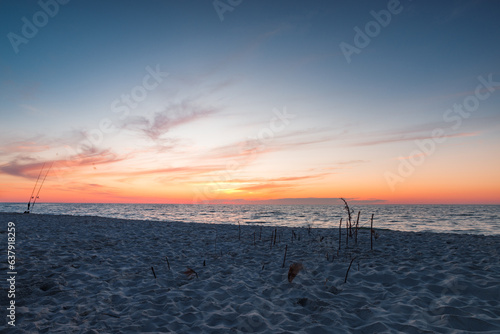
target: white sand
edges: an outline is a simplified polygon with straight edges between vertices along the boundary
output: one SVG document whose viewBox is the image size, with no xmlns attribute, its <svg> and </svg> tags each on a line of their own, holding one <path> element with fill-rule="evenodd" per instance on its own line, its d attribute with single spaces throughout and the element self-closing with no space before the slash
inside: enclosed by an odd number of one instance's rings
<svg viewBox="0 0 500 334">
<path fill-rule="evenodd" d="M 360 231 L 358 246 L 351 238 L 349 248 L 345 250 L 345 235 L 343 230 L 342 249 L 338 255 L 338 229 L 297 229 L 293 229 L 300 239 L 291 240 L 292 229 L 280 227 L 276 244 L 271 250 L 270 238 L 274 227 L 263 227 L 260 241 L 260 226 L 241 226 L 241 242 L 237 225 L 213 225 L 119 220 L 95 217 L 8 214 L 0 213 L 2 244 L 6 248 L 7 222 L 14 221 L 16 225 L 17 270 L 16 295 L 17 314 L 15 332 L 66 333 L 116 333 L 139 332 L 210 333 L 260 332 L 271 333 L 453 333 L 476 332 L 500 333 L 500 236 L 485 236 L 402 232 L 378 230 L 380 236 L 374 243 L 374 251 L 370 251 L 369 230 Z M 294 262 L 301 262 L 305 267 L 290 284 L 287 279 L 288 266 Z M 7 284 L 3 281 L 0 301 L 6 320 Z M 187 267 L 194 269 L 200 277 L 189 279 L 184 273 Z M 356 255 L 346 283 L 344 279 L 350 260 Z M 281 267 L 286 243 L 288 247 L 285 269 Z M 1 271 L 5 277 L 7 270 L 6 261 L 2 260 Z M 152 265 L 158 278 L 153 278 Z M 167 268 L 166 255 L 172 269 Z"/>
</svg>

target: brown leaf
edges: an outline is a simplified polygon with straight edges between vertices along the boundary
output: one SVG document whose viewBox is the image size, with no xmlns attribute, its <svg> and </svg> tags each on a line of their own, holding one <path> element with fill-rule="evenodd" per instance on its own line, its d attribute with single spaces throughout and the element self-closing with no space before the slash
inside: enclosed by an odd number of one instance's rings
<svg viewBox="0 0 500 334">
<path fill-rule="evenodd" d="M 198 279 L 198 274 L 192 269 L 188 267 L 186 271 L 182 273 L 184 273 L 189 279 L 192 279 L 195 275 Z"/>
<path fill-rule="evenodd" d="M 304 266 L 300 263 L 293 263 L 292 265 L 291 263 L 288 273 L 288 281 L 290 282 L 294 281 L 293 280 L 297 275 L 303 267 Z"/>
</svg>

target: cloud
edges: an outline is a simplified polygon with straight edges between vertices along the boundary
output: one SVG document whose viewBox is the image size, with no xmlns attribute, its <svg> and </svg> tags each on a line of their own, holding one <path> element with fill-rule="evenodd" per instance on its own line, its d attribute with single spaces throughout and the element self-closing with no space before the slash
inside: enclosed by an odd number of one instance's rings
<svg viewBox="0 0 500 334">
<path fill-rule="evenodd" d="M 355 165 L 365 163 L 371 162 L 368 160 L 349 160 L 351 161 L 347 161 L 337 162 L 338 165 Z"/>
<path fill-rule="evenodd" d="M 29 153 L 36 153 L 45 151 L 50 149 L 50 145 L 43 140 L 42 136 L 34 136 L 30 138 L 25 140 L 20 140 L 4 144 L 4 145 L 0 146 L 0 155 L 18 154 Z"/>
<path fill-rule="evenodd" d="M 225 167 L 222 165 L 200 165 L 198 166 L 191 166 L 173 167 L 153 169 L 148 169 L 131 172 L 122 173 L 122 175 L 133 176 L 138 176 L 158 174 L 173 174 L 177 176 L 182 175 L 186 176 L 187 175 L 196 175 L 205 174 L 220 170 Z"/>
<path fill-rule="evenodd" d="M 296 176 L 274 178 L 244 179 L 231 179 L 218 182 L 212 182 L 220 189 L 230 189 L 233 191 L 242 191 L 246 192 L 261 191 L 272 192 L 277 189 L 290 188 L 296 187 L 301 185 L 301 182 L 317 179 L 330 175 L 332 173 L 323 173 L 319 174 Z"/>
<path fill-rule="evenodd" d="M 219 109 L 212 107 L 201 107 L 189 101 L 185 101 L 180 103 L 171 105 L 162 111 L 156 112 L 150 117 L 140 115 L 127 117 L 120 125 L 121 128 L 137 132 L 151 140 L 161 144 L 169 143 L 170 139 L 163 136 L 176 127 L 190 123 L 209 116 L 219 112 Z"/>
<path fill-rule="evenodd" d="M 36 114 L 36 113 L 40 113 L 40 109 L 37 108 L 31 105 L 25 104 L 20 104 L 19 106 Z"/>
<path fill-rule="evenodd" d="M 350 147 L 367 146 L 381 145 L 395 143 L 418 140 L 433 139 L 432 133 L 436 129 L 441 129 L 445 133 L 439 137 L 448 138 L 471 137 L 478 136 L 488 131 L 497 131 L 500 118 L 500 115 L 493 115 L 495 116 L 478 117 L 463 119 L 463 123 L 460 126 L 460 132 L 453 131 L 451 127 L 452 123 L 440 122 L 432 122 L 407 126 L 384 130 L 359 133 L 344 134 L 341 138 L 339 135 L 339 145 Z"/>
<path fill-rule="evenodd" d="M 400 157 L 394 159 L 396 160 L 407 160 L 415 158 L 427 156 L 428 155 L 422 152 L 421 152 L 413 155 L 412 155 L 404 157 Z"/>
<path fill-rule="evenodd" d="M 16 176 L 24 177 L 29 178 L 36 178 L 39 174 L 40 170 L 45 166 L 43 162 L 22 163 L 17 160 L 8 163 L 4 165 L 0 166 L 0 173 Z"/>
<path fill-rule="evenodd" d="M 249 137 L 247 139 L 214 148 L 202 156 L 203 159 L 231 159 L 237 161 L 241 166 L 252 161 L 259 155 L 286 150 L 295 150 L 299 147 L 312 145 L 327 142 L 334 140 L 335 136 L 323 133 L 331 130 L 325 128 L 321 129 L 315 128 L 308 129 L 275 135 L 271 138 L 266 138 L 262 139 Z"/>
<path fill-rule="evenodd" d="M 274 183 L 270 182 L 272 183 L 264 183 L 255 185 L 251 185 L 237 188 L 236 190 L 241 191 L 250 191 L 248 192 L 264 190 L 268 191 L 276 189 L 289 188 L 293 187 L 292 186 L 291 184 L 278 184 Z"/>
<path fill-rule="evenodd" d="M 409 135 L 403 135 L 389 136 L 382 138 L 366 141 L 354 143 L 350 146 L 368 146 L 393 143 L 401 142 L 419 140 L 432 139 L 434 138 L 431 134 L 423 135 L 407 134 Z M 471 137 L 474 136 L 479 136 L 480 132 L 466 132 L 446 135 L 439 136 L 442 138 Z"/>
<path fill-rule="evenodd" d="M 87 139 L 87 135 L 85 130 L 73 130 L 66 131 L 58 136 L 52 136 L 44 134 L 39 134 L 31 136 L 27 138 L 9 142 L 7 139 L 1 141 L 6 143 L 0 146 L 0 155 L 10 155 L 14 154 L 18 156 L 31 153 L 40 153 L 55 149 L 61 148 L 65 146 L 69 148 L 76 148 L 83 152 L 88 151 L 88 147 L 92 146 Z"/>
<path fill-rule="evenodd" d="M 70 157 L 70 159 L 66 160 L 64 164 L 71 166 L 82 166 L 99 165 L 113 163 L 125 160 L 127 158 L 124 156 L 120 157 L 109 149 L 100 149 L 96 147 L 86 147 L 82 152 L 76 155 Z"/>
<path fill-rule="evenodd" d="M 339 205 L 344 205 L 342 201 L 338 198 L 318 198 L 311 197 L 307 198 L 282 198 L 262 200 L 229 199 L 220 199 L 208 200 L 206 204 L 230 204 L 263 205 L 328 205 L 332 206 Z M 366 205 L 383 204 L 387 202 L 386 200 L 382 199 L 347 199 L 350 206 L 357 205 Z"/>
<path fill-rule="evenodd" d="M 85 147 L 82 152 L 68 157 L 68 159 L 58 159 L 41 161 L 41 160 L 34 158 L 17 157 L 3 165 L 0 166 L 0 173 L 33 179 L 37 177 L 42 167 L 48 168 L 49 164 L 53 166 L 53 170 L 55 170 L 60 174 L 69 172 L 74 173 L 76 172 L 75 168 L 100 165 L 113 163 L 125 160 L 127 157 L 120 157 L 108 149 L 99 149 L 95 147 Z"/>
</svg>

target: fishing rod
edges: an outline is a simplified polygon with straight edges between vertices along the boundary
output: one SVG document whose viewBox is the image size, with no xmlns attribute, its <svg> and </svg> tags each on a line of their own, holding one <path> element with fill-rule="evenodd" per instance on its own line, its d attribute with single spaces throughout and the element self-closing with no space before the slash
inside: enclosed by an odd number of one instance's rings
<svg viewBox="0 0 500 334">
<path fill-rule="evenodd" d="M 53 161 L 47 170 L 41 184 L 39 189 L 38 190 L 37 194 L 34 200 L 32 206 L 32 208 L 33 210 L 36 200 L 40 197 L 38 196 L 41 190 L 41 188 L 42 188 L 46 178 L 53 164 Z"/>
<path fill-rule="evenodd" d="M 28 204 L 27 211 L 25 211 L 25 213 L 29 213 L 30 210 L 31 200 L 35 198 L 33 196 L 38 183 L 41 175 L 46 163 L 44 163 L 40 171 L 36 182 L 29 200 Z"/>
</svg>

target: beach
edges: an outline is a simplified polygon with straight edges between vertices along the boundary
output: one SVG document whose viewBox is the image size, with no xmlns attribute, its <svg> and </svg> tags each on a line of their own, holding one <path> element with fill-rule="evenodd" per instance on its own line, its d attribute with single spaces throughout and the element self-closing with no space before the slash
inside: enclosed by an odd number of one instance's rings
<svg viewBox="0 0 500 334">
<path fill-rule="evenodd" d="M 331 229 L 248 225 L 209 224 L 131 220 L 83 216 L 0 213 L 2 245 L 7 253 L 9 221 L 15 229 L 15 298 L 9 298 L 9 284 L 2 278 L 1 302 L 5 329 L 13 333 L 130 333 L 136 332 L 207 333 L 464 333 L 500 333 L 500 236 L 419 232 L 405 232 L 377 229 L 373 235 L 369 229 L 360 229 L 357 238 L 346 238 L 346 229 L 341 229 L 340 248 L 338 222 L 332 222 Z M 15 326 L 9 325 L 7 306 L 15 299 Z M 289 265 L 301 263 L 302 268 L 290 282 Z M 10 270 L 5 256 L 0 269 L 6 279 Z"/>
</svg>

